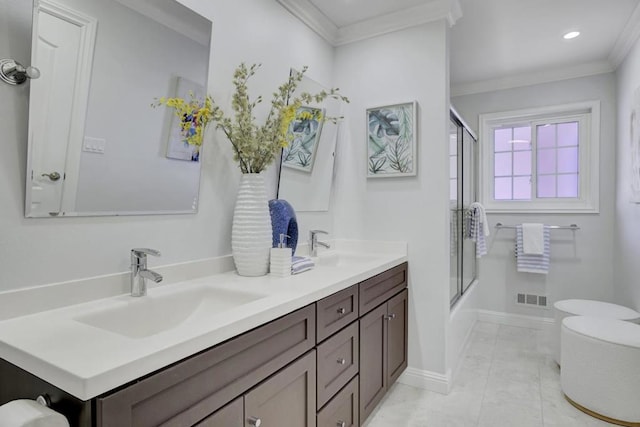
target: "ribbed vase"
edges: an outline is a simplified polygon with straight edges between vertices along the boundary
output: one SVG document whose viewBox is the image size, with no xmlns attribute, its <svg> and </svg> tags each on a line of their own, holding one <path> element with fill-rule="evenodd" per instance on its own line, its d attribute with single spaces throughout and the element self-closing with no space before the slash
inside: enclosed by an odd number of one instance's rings
<svg viewBox="0 0 640 427">
<path fill-rule="evenodd" d="M 243 174 L 241 180 L 235 207 L 232 228 L 232 251 L 235 264 L 238 274 L 242 276 L 262 276 L 268 274 L 270 250 L 272 245 L 272 230 L 270 213 L 267 198 L 266 190 L 263 178 L 260 174 Z"/>
</svg>

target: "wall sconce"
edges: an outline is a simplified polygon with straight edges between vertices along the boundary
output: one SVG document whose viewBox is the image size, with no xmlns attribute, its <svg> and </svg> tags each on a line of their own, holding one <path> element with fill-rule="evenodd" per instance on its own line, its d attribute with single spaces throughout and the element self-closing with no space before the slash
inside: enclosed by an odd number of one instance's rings
<svg viewBox="0 0 640 427">
<path fill-rule="evenodd" d="M 32 66 L 25 67 L 19 63 L 11 59 L 0 59 L 0 80 L 11 85 L 20 85 L 24 83 L 29 79 L 36 79 L 40 77 L 40 71 L 35 67 L 30 67 Z"/>
</svg>

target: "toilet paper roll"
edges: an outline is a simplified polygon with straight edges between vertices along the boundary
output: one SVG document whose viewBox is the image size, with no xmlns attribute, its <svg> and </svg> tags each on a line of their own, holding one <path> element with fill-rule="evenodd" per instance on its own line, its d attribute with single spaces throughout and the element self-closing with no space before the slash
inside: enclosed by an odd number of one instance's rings
<svg viewBox="0 0 640 427">
<path fill-rule="evenodd" d="M 12 401 L 0 406 L 0 427 L 69 427 L 69 423 L 65 417 L 49 408 L 40 404 L 33 400 L 21 399 Z"/>
</svg>

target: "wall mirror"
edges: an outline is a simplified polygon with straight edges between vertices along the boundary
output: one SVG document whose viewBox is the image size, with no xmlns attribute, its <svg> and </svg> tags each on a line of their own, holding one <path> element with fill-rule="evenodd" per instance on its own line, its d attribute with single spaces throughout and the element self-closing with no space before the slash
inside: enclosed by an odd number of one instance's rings
<svg viewBox="0 0 640 427">
<path fill-rule="evenodd" d="M 294 134 L 294 140 L 283 151 L 281 160 L 278 193 L 278 198 L 287 200 L 297 212 L 307 212 L 328 211 L 332 185 L 338 125 L 328 121 L 324 122 L 312 120 L 295 120 L 290 129 Z M 334 117 L 340 116 L 340 104 L 337 100 L 329 98 L 320 104 L 304 105 L 302 109 L 311 111 L 319 110 L 327 116 Z M 317 93 L 327 89 L 319 83 L 304 75 L 295 92 Z M 290 73 L 298 73 L 293 68 Z"/>
<path fill-rule="evenodd" d="M 40 69 L 41 79 L 31 81 L 29 116 L 29 141 L 26 185 L 25 216 L 30 217 L 193 213 L 197 211 L 200 174 L 199 155 L 184 144 L 176 123 L 179 119 L 166 107 L 151 108 L 154 100 L 163 96 L 188 97 L 190 91 L 201 98 L 206 92 L 212 22 L 173 0 L 34 0 L 32 47 L 32 64 Z"/>
</svg>

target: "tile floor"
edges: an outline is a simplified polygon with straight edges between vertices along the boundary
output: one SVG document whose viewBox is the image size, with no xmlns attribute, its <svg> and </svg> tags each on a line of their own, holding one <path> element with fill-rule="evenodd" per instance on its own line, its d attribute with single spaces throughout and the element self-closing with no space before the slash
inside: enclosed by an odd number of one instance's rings
<svg viewBox="0 0 640 427">
<path fill-rule="evenodd" d="M 537 330 L 478 322 L 473 331 L 451 392 L 447 396 L 397 383 L 370 417 L 366 427 L 553 427 L 589 427 L 613 425 L 591 417 L 574 408 L 564 398 L 561 392 L 559 369 L 552 358 L 547 334 Z"/>
</svg>

